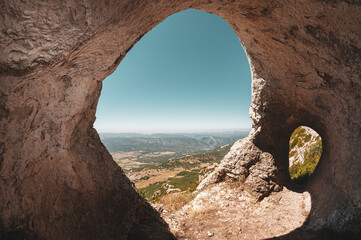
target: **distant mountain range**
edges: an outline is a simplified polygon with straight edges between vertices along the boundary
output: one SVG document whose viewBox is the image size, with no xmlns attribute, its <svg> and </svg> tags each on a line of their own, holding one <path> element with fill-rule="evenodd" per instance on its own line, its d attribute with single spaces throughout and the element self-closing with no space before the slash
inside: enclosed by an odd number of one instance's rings
<svg viewBox="0 0 361 240">
<path fill-rule="evenodd" d="M 130 133 L 100 133 L 101 140 L 107 148 L 109 152 L 114 152 L 123 151 L 127 152 L 132 151 L 157 152 L 171 151 L 172 152 L 182 152 L 191 153 L 210 149 L 232 143 L 249 135 L 249 131 L 234 131 L 230 132 L 204 133 L 162 133 L 152 134 Z"/>
</svg>

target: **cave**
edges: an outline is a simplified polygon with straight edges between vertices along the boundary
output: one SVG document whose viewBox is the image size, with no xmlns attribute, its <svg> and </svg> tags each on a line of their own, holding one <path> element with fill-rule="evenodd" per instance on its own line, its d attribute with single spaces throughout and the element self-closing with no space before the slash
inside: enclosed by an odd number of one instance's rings
<svg viewBox="0 0 361 240">
<path fill-rule="evenodd" d="M 226 158 L 222 162 L 226 168 L 211 175 L 208 181 L 222 181 L 227 176 L 242 175 L 247 170 L 247 181 L 255 184 L 255 191 L 261 199 L 285 186 L 293 189 L 288 173 L 288 144 L 291 133 L 300 125 L 310 126 L 323 137 L 323 153 L 314 175 L 306 187 L 312 198 L 312 207 L 309 222 L 293 232 L 328 229 L 360 235 L 361 207 L 360 175 L 361 169 L 361 111 L 360 107 L 361 77 L 361 3 L 353 0 L 257 1 L 192 1 L 163 0 L 159 1 L 109 1 L 105 2 L 87 1 L 83 2 L 65 1 L 20 2 L 11 0 L 1 2 L 0 82 L 0 239 L 174 239 L 166 224 L 149 204 L 137 194 L 132 185 L 104 147 L 93 125 L 103 79 L 112 73 L 126 54 L 141 37 L 171 14 L 190 8 L 202 10 L 222 17 L 233 29 L 240 39 L 249 59 L 252 73 L 252 101 L 250 112 L 253 122 L 253 129 L 237 156 L 250 156 L 254 169 L 247 165 L 241 166 L 244 171 L 238 171 L 238 160 Z M 262 170 L 263 176 L 256 174 Z"/>
</svg>

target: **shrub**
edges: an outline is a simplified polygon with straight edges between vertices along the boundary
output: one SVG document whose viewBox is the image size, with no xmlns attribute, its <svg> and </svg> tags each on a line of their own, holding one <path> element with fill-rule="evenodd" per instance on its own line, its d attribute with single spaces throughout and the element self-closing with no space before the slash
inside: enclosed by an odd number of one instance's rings
<svg viewBox="0 0 361 240">
<path fill-rule="evenodd" d="M 297 144 L 298 147 L 302 147 L 304 144 L 304 142 L 308 142 L 311 138 L 312 137 L 310 134 L 306 135 L 305 131 L 307 130 L 301 126 L 297 128 L 296 128 L 294 132 L 292 134 L 290 138 L 289 150 L 291 151 Z"/>
<path fill-rule="evenodd" d="M 290 145 L 290 149 L 288 150 L 292 150 L 298 143 L 298 138 L 295 138 Z"/>
<path fill-rule="evenodd" d="M 307 134 L 309 135 L 306 135 L 305 139 L 304 137 L 304 142 L 309 142 L 311 139 L 312 135 L 311 134 Z"/>
<path fill-rule="evenodd" d="M 178 210 L 188 203 L 193 199 L 193 195 L 189 192 L 185 193 L 176 193 L 165 195 L 160 198 L 159 202 L 163 204 L 167 207 L 174 210 Z"/>
<path fill-rule="evenodd" d="M 289 158 L 293 157 L 296 153 L 296 151 L 291 151 L 289 154 Z"/>
<path fill-rule="evenodd" d="M 152 184 L 151 184 L 148 186 L 147 187 L 138 189 L 139 192 L 141 196 L 142 196 L 148 199 L 152 197 L 155 191 L 156 191 L 161 188 L 161 186 L 166 182 L 157 182 Z"/>
<path fill-rule="evenodd" d="M 199 177 L 199 170 L 197 171 L 183 171 L 176 175 L 179 176 L 183 176 L 179 178 L 179 177 L 170 178 L 168 179 L 168 183 L 176 187 L 181 189 L 183 191 L 187 190 L 192 187 L 196 184 L 198 185 Z"/>
</svg>

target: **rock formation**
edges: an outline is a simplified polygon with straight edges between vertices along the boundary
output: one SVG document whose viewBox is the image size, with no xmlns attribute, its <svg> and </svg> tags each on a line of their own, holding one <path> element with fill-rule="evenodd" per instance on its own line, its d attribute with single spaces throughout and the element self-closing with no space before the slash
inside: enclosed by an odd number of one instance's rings
<svg viewBox="0 0 361 240">
<path fill-rule="evenodd" d="M 361 147 L 361 38 L 361 3 L 356 0 L 273 0 L 184 0 L 64 1 L 24 1 L 9 0 L 0 2 L 0 217 L 0 238 L 87 239 L 138 239 L 144 237 L 156 239 L 172 238 L 161 218 L 136 192 L 122 171 L 114 162 L 102 143 L 93 127 L 95 113 L 103 79 L 113 72 L 125 55 L 140 38 L 168 16 L 182 10 L 193 8 L 216 14 L 227 21 L 239 37 L 248 55 L 252 72 L 252 102 L 250 114 L 254 122 L 252 134 L 247 141 L 248 151 L 239 149 L 244 156 L 255 154 L 260 156 L 252 166 L 272 163 L 272 167 L 259 169 L 268 169 L 267 175 L 272 177 L 272 186 L 287 186 L 292 189 L 288 173 L 288 141 L 293 130 L 300 125 L 310 126 L 320 134 L 323 140 L 323 155 L 313 177 L 305 188 L 311 195 L 312 206 L 308 225 L 301 227 L 311 229 L 330 228 L 337 231 L 360 233 L 361 211 Z M 262 174 L 256 176 L 256 171 L 249 170 L 253 182 L 257 182 L 268 191 L 275 188 L 264 184 Z M 243 173 L 234 168 L 233 174 Z"/>
<path fill-rule="evenodd" d="M 249 137 L 238 141 L 233 145 L 230 151 L 223 159 L 217 168 L 205 178 L 200 183 L 197 188 L 198 191 L 211 184 L 220 182 L 226 180 L 236 181 L 239 182 L 245 186 L 250 187 L 259 200 L 260 200 L 274 190 L 279 190 L 282 188 L 276 183 L 277 179 L 277 169 L 275 165 L 275 162 L 271 154 L 262 151 L 253 144 Z"/>
</svg>

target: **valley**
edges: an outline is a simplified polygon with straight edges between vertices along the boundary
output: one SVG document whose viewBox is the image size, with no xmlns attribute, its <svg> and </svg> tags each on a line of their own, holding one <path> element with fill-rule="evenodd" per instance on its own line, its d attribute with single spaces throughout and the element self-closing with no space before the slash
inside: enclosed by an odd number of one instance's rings
<svg viewBox="0 0 361 240">
<path fill-rule="evenodd" d="M 103 142 L 110 152 L 115 162 L 121 167 L 128 177 L 135 185 L 141 195 L 151 201 L 156 202 L 169 193 L 183 192 L 187 192 L 191 193 L 197 187 L 200 178 L 205 172 L 204 168 L 215 167 L 228 152 L 233 143 L 237 140 L 247 136 L 249 132 L 231 131 L 233 132 L 203 133 L 150 134 L 118 133 L 110 133 L 100 134 Z"/>
<path fill-rule="evenodd" d="M 126 173 L 130 171 L 147 166 L 151 167 L 157 163 L 163 163 L 184 157 L 207 152 L 219 147 L 235 142 L 235 141 L 248 135 L 249 131 L 231 131 L 229 132 L 203 133 L 163 133 L 151 134 L 129 133 L 101 133 L 100 136 L 104 144 L 112 156 L 114 160 Z"/>
</svg>

